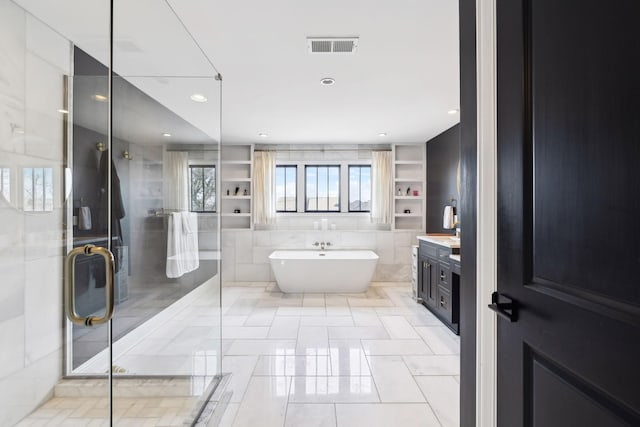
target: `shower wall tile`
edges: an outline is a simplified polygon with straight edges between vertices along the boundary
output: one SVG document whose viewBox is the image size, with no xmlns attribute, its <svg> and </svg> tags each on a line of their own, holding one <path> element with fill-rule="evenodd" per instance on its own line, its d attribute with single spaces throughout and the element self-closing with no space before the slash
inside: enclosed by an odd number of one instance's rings
<svg viewBox="0 0 640 427">
<path fill-rule="evenodd" d="M 24 225 L 25 230 L 23 244 L 25 251 L 25 260 L 29 261 L 43 258 L 60 256 L 63 251 L 62 219 L 63 215 L 62 209 L 56 208 L 50 212 L 41 212 L 29 214 L 25 214 Z"/>
<path fill-rule="evenodd" d="M 25 153 L 36 158 L 62 160 L 63 152 L 60 142 L 63 134 L 63 130 L 66 120 L 66 115 L 59 112 L 64 106 L 63 100 L 64 96 L 62 86 L 64 72 L 33 54 L 27 52 L 25 64 L 26 83 L 25 88 L 26 96 L 25 137 Z"/>
<path fill-rule="evenodd" d="M 41 21 L 28 14 L 27 13 L 25 22 L 26 28 L 26 47 L 29 52 L 38 56 L 65 74 L 71 74 L 71 48 L 68 41 L 59 34 L 53 31 Z"/>
<path fill-rule="evenodd" d="M 23 315 L 0 322 L 0 348 L 4 349 L 0 353 L 0 378 L 4 377 L 18 371 L 24 367 L 25 359 L 25 353 L 24 348 L 25 338 L 24 327 L 25 317 Z"/>
<path fill-rule="evenodd" d="M 62 358 L 62 351 L 57 351 L 27 366 L 23 369 L 9 376 L 5 377 L 0 374 L 0 426 L 13 426 L 37 406 L 52 396 L 52 388 L 51 384 L 55 384 L 61 376 Z"/>
<path fill-rule="evenodd" d="M 3 0 L 0 4 L 0 119 L 0 167 L 11 169 L 11 190 L 9 199 L 0 198 L 0 332 L 0 425 L 13 425 L 30 412 L 51 393 L 54 385 L 61 376 L 62 362 L 62 272 L 63 236 L 62 232 L 63 204 L 62 172 L 64 116 L 58 111 L 63 107 L 63 75 L 68 74 L 70 65 L 70 44 L 58 34 L 11 2 Z M 24 212 L 22 204 L 22 171 L 23 167 L 44 167 L 53 169 L 54 206 L 51 212 Z"/>
<path fill-rule="evenodd" d="M 62 311 L 63 303 L 59 285 L 62 280 L 62 256 L 57 256 L 34 261 L 26 263 L 25 310 L 25 360 L 27 364 L 37 360 L 53 352 L 62 348 L 62 335 L 60 331 L 62 327 Z M 43 323 L 42 319 L 49 319 Z"/>
<path fill-rule="evenodd" d="M 25 270 L 22 261 L 12 265 L 7 265 L 0 267 L 2 274 L 2 286 L 0 286 L 0 323 L 22 315 L 24 314 Z"/>
<path fill-rule="evenodd" d="M 2 17 L 2 25 L 0 25 L 0 70 L 0 151 L 13 152 L 23 152 L 24 142 L 24 135 L 16 132 L 20 129 L 24 129 L 24 86 L 25 82 L 24 73 L 25 51 L 25 16 L 21 9 L 10 2 L 0 2 L 0 17 Z"/>
</svg>

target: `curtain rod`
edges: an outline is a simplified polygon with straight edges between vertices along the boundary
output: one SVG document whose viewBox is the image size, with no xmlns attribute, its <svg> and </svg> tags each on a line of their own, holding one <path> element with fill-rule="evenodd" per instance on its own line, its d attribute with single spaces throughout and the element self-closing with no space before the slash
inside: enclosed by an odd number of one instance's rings
<svg viewBox="0 0 640 427">
<path fill-rule="evenodd" d="M 361 148 L 357 149 L 328 149 L 322 148 L 320 149 L 255 149 L 254 152 L 343 152 L 341 151 L 350 152 L 360 151 L 381 152 L 389 152 L 393 150 L 389 149 L 365 149 Z"/>
</svg>

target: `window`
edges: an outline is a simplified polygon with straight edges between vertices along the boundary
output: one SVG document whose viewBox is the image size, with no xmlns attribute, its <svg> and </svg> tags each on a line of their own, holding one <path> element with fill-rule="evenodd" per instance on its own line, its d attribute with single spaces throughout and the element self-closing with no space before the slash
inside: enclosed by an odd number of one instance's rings
<svg viewBox="0 0 640 427">
<path fill-rule="evenodd" d="M 349 165 L 349 197 L 348 208 L 349 212 L 369 212 L 371 208 L 371 166 L 365 165 Z"/>
<path fill-rule="evenodd" d="M 11 169 L 7 168 L 0 168 L 0 193 L 8 203 L 11 201 Z"/>
<path fill-rule="evenodd" d="M 340 166 L 315 166 L 307 165 L 305 169 L 305 212 L 340 212 Z"/>
<path fill-rule="evenodd" d="M 297 166 L 288 166 L 276 166 L 276 179 L 275 183 L 276 187 L 276 212 L 297 212 Z"/>
<path fill-rule="evenodd" d="M 190 198 L 191 212 L 216 212 L 216 177 L 215 166 L 211 165 L 189 165 Z"/>
<path fill-rule="evenodd" d="M 53 211 L 53 168 L 23 168 L 23 207 L 24 211 L 42 212 L 47 211 Z"/>
</svg>

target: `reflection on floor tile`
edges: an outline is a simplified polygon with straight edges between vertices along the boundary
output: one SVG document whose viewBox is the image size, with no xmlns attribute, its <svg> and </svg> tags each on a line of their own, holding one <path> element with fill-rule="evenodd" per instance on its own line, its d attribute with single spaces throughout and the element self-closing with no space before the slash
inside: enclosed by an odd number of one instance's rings
<svg viewBox="0 0 640 427">
<path fill-rule="evenodd" d="M 257 426 L 272 427 L 280 427 L 284 424 L 291 377 L 268 377 L 254 376 L 250 381 L 233 423 L 233 427 L 253 427 Z"/>
<path fill-rule="evenodd" d="M 420 339 L 416 340 L 362 340 L 362 345 L 367 355 L 423 355 L 432 354 L 432 353 L 428 346 Z"/>
<path fill-rule="evenodd" d="M 382 402 L 425 402 L 425 399 L 404 362 L 401 356 L 368 356 L 369 364 Z"/>
<path fill-rule="evenodd" d="M 336 427 L 335 405 L 331 404 L 303 404 L 291 403 L 288 405 L 285 423 L 285 427 L 299 427 L 303 426 L 308 427 Z"/>
<path fill-rule="evenodd" d="M 338 377 L 326 377 L 317 376 L 313 377 L 294 377 L 291 386 L 291 390 L 288 402 L 320 403 L 326 403 L 347 402 L 354 403 L 379 402 L 380 400 L 372 377 L 364 376 Z"/>
<path fill-rule="evenodd" d="M 337 425 L 340 427 L 353 427 L 357 426 L 378 427 L 400 426 L 405 427 L 441 427 L 428 404 L 408 404 L 336 404 L 336 411 Z"/>
<path fill-rule="evenodd" d="M 260 356 L 257 364 L 253 372 L 253 376 L 326 376 L 331 375 L 331 365 L 329 356 L 325 355 L 304 355 L 285 354 L 281 355 L 276 355 Z"/>
</svg>

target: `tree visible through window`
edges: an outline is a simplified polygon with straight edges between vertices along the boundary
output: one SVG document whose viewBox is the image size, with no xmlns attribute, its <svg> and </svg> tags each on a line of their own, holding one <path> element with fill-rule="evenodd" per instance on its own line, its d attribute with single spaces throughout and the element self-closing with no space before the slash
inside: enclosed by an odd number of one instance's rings
<svg viewBox="0 0 640 427">
<path fill-rule="evenodd" d="M 23 168 L 23 207 L 24 211 L 42 212 L 53 210 L 53 169 L 40 167 L 34 168 Z"/>
<path fill-rule="evenodd" d="M 276 212 L 297 212 L 297 167 L 295 166 L 285 165 L 287 166 L 276 166 Z"/>
<path fill-rule="evenodd" d="M 340 165 L 327 166 L 321 165 L 315 166 L 307 165 L 305 169 L 305 212 L 340 212 Z"/>
<path fill-rule="evenodd" d="M 349 212 L 369 212 L 371 208 L 371 166 L 367 165 L 349 165 Z"/>
<path fill-rule="evenodd" d="M 215 166 L 211 165 L 189 165 L 190 196 L 191 212 L 216 212 L 216 179 Z"/>
</svg>

